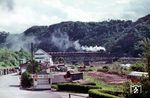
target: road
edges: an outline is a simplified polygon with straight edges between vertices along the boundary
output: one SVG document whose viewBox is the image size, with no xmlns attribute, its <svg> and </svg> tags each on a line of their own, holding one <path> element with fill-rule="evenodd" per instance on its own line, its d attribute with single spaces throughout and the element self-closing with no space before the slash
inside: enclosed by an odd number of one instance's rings
<svg viewBox="0 0 150 98">
<path fill-rule="evenodd" d="M 12 74 L 8 75 L 0 76 L 0 98 L 62 98 L 60 95 L 50 91 L 51 90 L 43 91 L 33 91 L 21 90 L 19 87 L 19 78 L 18 76 L 14 74 Z"/>
</svg>

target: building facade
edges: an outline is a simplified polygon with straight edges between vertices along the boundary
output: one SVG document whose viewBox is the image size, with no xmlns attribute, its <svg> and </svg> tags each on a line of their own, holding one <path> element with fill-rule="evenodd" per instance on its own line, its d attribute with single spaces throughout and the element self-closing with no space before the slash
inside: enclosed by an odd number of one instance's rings
<svg viewBox="0 0 150 98">
<path fill-rule="evenodd" d="M 48 63 L 51 67 L 53 64 L 52 56 L 48 54 L 48 53 L 41 49 L 37 50 L 34 54 L 34 57 L 35 61 L 42 63 Z"/>
</svg>

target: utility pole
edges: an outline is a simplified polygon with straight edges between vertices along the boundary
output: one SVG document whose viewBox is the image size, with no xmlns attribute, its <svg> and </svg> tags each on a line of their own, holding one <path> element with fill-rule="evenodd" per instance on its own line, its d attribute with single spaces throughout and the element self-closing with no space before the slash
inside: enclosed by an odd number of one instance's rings
<svg viewBox="0 0 150 98">
<path fill-rule="evenodd" d="M 32 68 L 33 80 L 33 86 L 32 90 L 34 90 L 34 80 L 35 82 L 34 77 L 34 66 L 33 62 L 34 64 L 33 59 L 33 49 L 34 51 L 33 43 L 31 43 L 31 64 Z"/>
<path fill-rule="evenodd" d="M 33 61 L 33 49 L 34 51 L 33 43 L 31 43 L 31 61 Z"/>
</svg>

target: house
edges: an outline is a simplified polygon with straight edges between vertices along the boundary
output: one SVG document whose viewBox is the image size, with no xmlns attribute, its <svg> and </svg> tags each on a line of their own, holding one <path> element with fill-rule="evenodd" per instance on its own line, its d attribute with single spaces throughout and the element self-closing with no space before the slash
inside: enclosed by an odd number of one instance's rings
<svg viewBox="0 0 150 98">
<path fill-rule="evenodd" d="M 34 53 L 34 57 L 35 61 L 42 63 L 48 63 L 51 67 L 53 64 L 52 56 L 48 54 L 48 53 L 41 49 L 39 49 Z"/>
</svg>

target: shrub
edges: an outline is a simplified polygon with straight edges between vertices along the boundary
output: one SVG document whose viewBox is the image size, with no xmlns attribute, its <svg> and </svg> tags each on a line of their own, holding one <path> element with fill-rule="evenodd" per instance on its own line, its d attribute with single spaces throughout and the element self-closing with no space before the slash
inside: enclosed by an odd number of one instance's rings
<svg viewBox="0 0 150 98">
<path fill-rule="evenodd" d="M 97 72 L 108 72 L 109 71 L 109 67 L 107 66 L 103 66 L 101 70 L 101 68 L 97 69 Z"/>
<path fill-rule="evenodd" d="M 101 92 L 106 93 L 117 96 L 120 96 L 124 93 L 122 91 L 110 90 L 98 90 Z"/>
<path fill-rule="evenodd" d="M 88 71 L 93 71 L 93 69 L 91 68 L 89 68 Z"/>
<path fill-rule="evenodd" d="M 89 96 L 93 98 L 118 98 L 120 97 L 116 96 L 100 91 L 102 90 L 96 89 L 93 89 L 89 90 Z"/>
<path fill-rule="evenodd" d="M 28 88 L 32 86 L 33 85 L 33 81 L 29 73 L 28 72 L 24 72 L 23 74 L 22 72 L 21 79 L 21 84 L 22 88 Z"/>
<path fill-rule="evenodd" d="M 101 68 L 97 69 L 97 72 L 107 72 L 107 70 L 103 69 L 99 69 Z"/>
<path fill-rule="evenodd" d="M 138 63 L 136 64 L 135 64 L 132 66 L 130 68 L 131 71 L 137 71 L 144 72 L 145 70 L 144 66 L 146 66 L 142 63 Z"/>
<path fill-rule="evenodd" d="M 56 84 L 54 84 L 50 87 L 57 90 L 58 88 Z"/>
<path fill-rule="evenodd" d="M 41 71 L 40 64 L 36 61 L 34 60 L 27 63 L 27 70 L 28 72 L 33 74 L 37 73 Z"/>
<path fill-rule="evenodd" d="M 91 85 L 95 86 L 97 84 L 93 82 L 87 82 L 85 83 L 80 84 L 83 85 Z"/>
<path fill-rule="evenodd" d="M 88 85 L 83 85 L 75 84 L 69 83 L 71 84 L 67 83 L 64 83 L 66 84 L 58 84 L 58 90 L 61 91 L 69 91 L 83 93 L 89 93 L 87 92 L 91 89 L 99 89 L 100 87 Z"/>
</svg>

